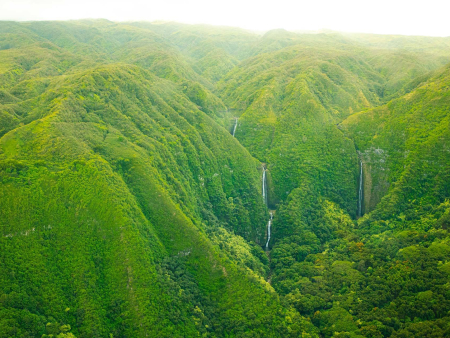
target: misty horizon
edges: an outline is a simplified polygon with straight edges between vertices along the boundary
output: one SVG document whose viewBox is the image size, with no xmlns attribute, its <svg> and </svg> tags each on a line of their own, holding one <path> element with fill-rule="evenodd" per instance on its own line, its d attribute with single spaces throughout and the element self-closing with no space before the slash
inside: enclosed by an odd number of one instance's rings
<svg viewBox="0 0 450 338">
<path fill-rule="evenodd" d="M 6 20 L 0 19 L 0 22 L 16 22 L 20 23 L 43 22 L 84 22 L 107 21 L 112 23 L 122 24 L 144 22 L 155 25 L 162 24 L 178 24 L 188 26 L 201 26 L 221 28 L 238 29 L 259 35 L 263 35 L 272 31 L 284 31 L 299 34 L 319 34 L 334 33 L 346 35 L 369 35 L 392 36 L 419 37 L 442 38 L 450 38 L 450 35 L 446 36 L 412 34 L 390 33 L 374 33 L 359 31 L 345 31 L 328 28 L 310 29 L 289 29 L 282 27 L 278 27 L 262 30 L 229 25 L 204 23 L 192 23 L 170 20 L 110 20 L 106 18 L 100 18 L 102 17 L 94 18 L 87 17 L 85 18 L 62 20 L 54 19 L 56 20 L 48 20 L 44 19 L 40 20 Z"/>
<path fill-rule="evenodd" d="M 117 0 L 105 1 L 95 1 L 81 0 L 76 2 L 67 0 L 1 0 L 0 5 L 0 21 L 56 21 L 104 19 L 114 22 L 134 22 L 138 21 L 155 22 L 174 22 L 186 24 L 235 27 L 261 33 L 276 29 L 284 29 L 291 32 L 312 33 L 326 31 L 386 35 L 427 36 L 444 37 L 450 36 L 450 26 L 446 24 L 446 9 L 442 2 L 434 0 L 428 1 L 427 6 L 417 5 L 404 1 L 393 2 L 386 0 L 361 3 L 355 0 L 336 1 L 324 0 L 312 3 L 304 1 L 296 2 L 281 0 L 276 3 L 264 2 L 231 0 L 227 2 L 209 2 L 205 0 L 196 0 L 187 2 L 173 0 L 162 3 L 140 0 L 131 0 L 126 3 Z"/>
</svg>

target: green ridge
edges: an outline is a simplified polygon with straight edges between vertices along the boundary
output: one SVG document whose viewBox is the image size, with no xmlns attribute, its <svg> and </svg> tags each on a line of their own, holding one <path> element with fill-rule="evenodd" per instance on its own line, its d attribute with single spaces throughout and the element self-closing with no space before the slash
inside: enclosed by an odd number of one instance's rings
<svg viewBox="0 0 450 338">
<path fill-rule="evenodd" d="M 258 34 L 235 28 L 155 22 L 118 23 L 105 20 L 83 20 L 66 22 L 0 22 L 0 337 L 445 337 L 450 335 L 449 258 L 450 199 L 449 38 L 387 36 L 336 33 L 302 34 L 280 30 Z M 360 159 L 363 163 L 364 216 L 357 219 Z M 267 168 L 268 207 L 264 205 L 262 195 L 262 167 Z M 265 252 L 269 209 L 274 211 L 269 251 Z M 239 117 L 235 138 L 229 134 Z"/>
</svg>

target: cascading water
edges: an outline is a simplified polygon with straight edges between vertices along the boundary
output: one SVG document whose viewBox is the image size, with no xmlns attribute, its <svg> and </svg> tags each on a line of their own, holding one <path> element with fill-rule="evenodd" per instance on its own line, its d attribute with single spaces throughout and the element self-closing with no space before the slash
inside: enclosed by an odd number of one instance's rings
<svg viewBox="0 0 450 338">
<path fill-rule="evenodd" d="M 362 215 L 362 211 L 363 193 L 363 163 L 360 159 L 360 178 L 359 182 L 358 201 L 358 216 L 361 217 Z"/>
<path fill-rule="evenodd" d="M 270 213 L 270 218 L 268 222 L 268 233 L 266 245 L 266 249 L 267 251 L 269 247 L 269 243 L 271 238 L 271 225 L 273 217 L 273 213 L 271 211 Z"/>
<path fill-rule="evenodd" d="M 235 137 L 235 134 L 238 122 L 238 118 L 235 118 L 235 124 L 233 130 L 232 136 Z"/>
<path fill-rule="evenodd" d="M 267 202 L 266 189 L 267 185 L 266 178 L 266 169 L 263 166 L 262 188 L 262 192 L 263 200 L 266 206 L 267 206 Z"/>
<path fill-rule="evenodd" d="M 262 187 L 262 194 L 264 203 L 267 208 L 268 206 L 268 202 L 267 185 L 267 181 L 266 170 L 267 170 L 263 164 L 263 168 Z M 268 250 L 271 237 L 271 225 L 273 217 L 273 212 L 270 212 L 270 218 L 268 222 L 267 229 L 267 240 L 265 248 Z"/>
</svg>

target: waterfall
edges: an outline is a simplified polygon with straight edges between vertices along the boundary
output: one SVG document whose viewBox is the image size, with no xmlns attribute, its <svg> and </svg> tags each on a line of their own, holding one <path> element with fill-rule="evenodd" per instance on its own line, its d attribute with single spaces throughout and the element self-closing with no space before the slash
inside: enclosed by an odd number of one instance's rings
<svg viewBox="0 0 450 338">
<path fill-rule="evenodd" d="M 263 166 L 263 200 L 265 204 L 266 202 L 266 170 Z"/>
<path fill-rule="evenodd" d="M 363 193 L 363 163 L 360 159 L 360 177 L 359 182 L 358 201 L 358 216 L 361 217 L 362 215 L 362 211 Z"/>
<path fill-rule="evenodd" d="M 266 170 L 267 170 L 263 164 L 263 168 L 262 187 L 262 194 L 264 203 L 267 208 L 268 206 L 268 202 L 267 185 L 267 181 Z M 273 212 L 270 212 L 270 218 L 268 222 L 267 229 L 267 240 L 265 248 L 268 250 L 271 237 L 271 225 L 273 218 Z"/>
<path fill-rule="evenodd" d="M 236 127 L 237 129 L 238 118 L 235 118 L 235 124 L 233 130 L 232 136 L 235 137 Z"/>
<path fill-rule="evenodd" d="M 268 233 L 266 245 L 266 250 L 268 250 L 270 238 L 271 238 L 271 223 L 273 218 L 273 214 L 274 213 L 270 212 L 270 218 L 268 222 L 267 233 Z"/>
<path fill-rule="evenodd" d="M 264 203 L 267 207 L 268 204 L 267 191 L 267 185 L 266 170 L 264 166 L 263 168 L 262 186 L 262 194 Z"/>
</svg>

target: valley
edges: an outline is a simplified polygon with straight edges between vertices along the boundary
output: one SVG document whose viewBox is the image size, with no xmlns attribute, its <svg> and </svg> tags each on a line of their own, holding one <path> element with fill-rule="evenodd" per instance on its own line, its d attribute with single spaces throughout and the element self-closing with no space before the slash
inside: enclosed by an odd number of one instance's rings
<svg viewBox="0 0 450 338">
<path fill-rule="evenodd" d="M 16 22 L 0 20 L 0 337 L 447 337 L 450 329 L 450 38 L 336 33 L 295 33 L 279 29 L 260 34 L 236 28 L 163 22 L 117 22 L 96 20 Z"/>
</svg>

